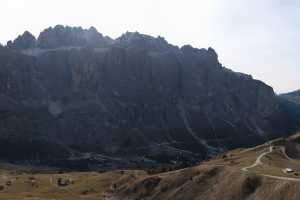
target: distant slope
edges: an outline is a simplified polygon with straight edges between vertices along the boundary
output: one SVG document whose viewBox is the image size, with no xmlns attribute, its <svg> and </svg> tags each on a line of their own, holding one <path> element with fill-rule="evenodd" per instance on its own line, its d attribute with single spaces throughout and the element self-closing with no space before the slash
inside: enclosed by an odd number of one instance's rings
<svg viewBox="0 0 300 200">
<path fill-rule="evenodd" d="M 298 90 L 296 91 L 279 95 L 278 97 L 278 101 L 280 106 L 284 113 L 286 113 L 286 119 L 288 119 L 288 121 L 292 122 L 292 124 L 296 125 L 295 129 L 299 129 L 300 119 L 300 90 Z"/>
<path fill-rule="evenodd" d="M 300 104 L 300 90 L 298 90 L 293 92 L 282 94 L 281 96 L 295 103 Z"/>
</svg>

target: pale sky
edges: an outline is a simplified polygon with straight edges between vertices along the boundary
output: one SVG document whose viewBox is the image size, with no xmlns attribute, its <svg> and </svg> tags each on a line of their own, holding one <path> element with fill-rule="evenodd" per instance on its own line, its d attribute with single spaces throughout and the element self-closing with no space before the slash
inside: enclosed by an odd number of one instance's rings
<svg viewBox="0 0 300 200">
<path fill-rule="evenodd" d="M 300 89 L 300 37 L 300 0 L 294 0 L 163 0 L 0 0 L 0 18 L 1 22 L 0 41 L 3 44 L 27 30 L 36 36 L 45 28 L 59 24 L 74 26 L 81 26 L 85 28 L 92 26 L 96 27 L 102 34 L 115 38 L 127 31 L 136 31 L 154 36 L 161 35 L 172 44 L 180 46 L 187 44 L 200 48 L 212 47 L 216 50 L 223 65 L 234 70 L 250 74 L 255 78 L 262 80 L 273 87 L 277 93 Z"/>
</svg>

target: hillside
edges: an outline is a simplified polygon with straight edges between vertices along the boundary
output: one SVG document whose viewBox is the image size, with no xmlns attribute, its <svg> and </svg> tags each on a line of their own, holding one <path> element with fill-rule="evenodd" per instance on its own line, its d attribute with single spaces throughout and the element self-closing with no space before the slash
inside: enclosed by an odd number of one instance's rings
<svg viewBox="0 0 300 200">
<path fill-rule="evenodd" d="M 203 199 L 212 200 L 279 200 L 283 199 L 296 200 L 300 198 L 299 190 L 300 188 L 300 142 L 300 133 L 285 139 L 281 138 L 270 141 L 262 145 L 246 149 L 237 149 L 227 152 L 212 159 L 198 164 L 197 166 L 178 170 L 154 173 L 153 171 L 135 170 L 122 170 L 106 172 L 59 172 L 54 169 L 45 169 L 26 166 L 18 166 L 6 164 L 0 164 L 0 199 L 33 199 L 40 200 L 61 199 L 66 200 L 70 199 L 105 200 L 134 200 L 132 199 L 159 200 Z M 58 185 L 59 178 L 69 182 L 64 185 Z M 293 172 L 284 172 L 289 167 Z"/>
<path fill-rule="evenodd" d="M 170 44 L 163 38 L 128 32 L 116 39 L 112 39 L 99 33 L 95 28 L 86 29 L 59 25 L 42 31 L 37 39 L 27 31 L 0 49 L 0 152 L 1 160 L 20 162 L 29 161 L 36 164 L 49 164 L 71 166 L 86 168 L 118 168 L 122 166 L 150 166 L 160 163 L 185 163 L 190 164 L 230 149 L 258 144 L 272 138 L 288 134 L 296 128 L 287 117 L 270 86 L 245 74 L 234 72 L 221 65 L 214 49 L 198 49 L 187 45 L 180 48 Z"/>
</svg>

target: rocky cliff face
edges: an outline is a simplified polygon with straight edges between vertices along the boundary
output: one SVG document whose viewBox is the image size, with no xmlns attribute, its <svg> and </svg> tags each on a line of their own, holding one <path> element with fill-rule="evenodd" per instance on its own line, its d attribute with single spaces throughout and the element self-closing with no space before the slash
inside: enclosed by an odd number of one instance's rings
<svg viewBox="0 0 300 200">
<path fill-rule="evenodd" d="M 27 32 L 5 47 L 0 47 L 0 109 L 1 113 L 0 130 L 0 138 L 6 145 L 0 147 L 12 151 L 3 158 L 41 159 L 44 154 L 52 158 L 58 156 L 67 157 L 76 152 L 92 152 L 123 157 L 141 156 L 158 161 L 167 161 L 198 157 L 203 158 L 214 153 L 235 147 L 255 144 L 265 140 L 289 132 L 290 128 L 284 118 L 272 88 L 248 75 L 234 72 L 224 67 L 219 63 L 217 53 L 212 49 L 197 49 L 190 46 L 177 47 L 170 44 L 160 37 L 156 38 L 138 33 L 127 33 L 115 40 L 103 36 L 93 28 L 88 29 L 58 26 L 44 30 L 36 40 Z M 22 145 L 16 145 L 22 139 Z M 54 143 L 57 148 L 53 148 Z"/>
</svg>

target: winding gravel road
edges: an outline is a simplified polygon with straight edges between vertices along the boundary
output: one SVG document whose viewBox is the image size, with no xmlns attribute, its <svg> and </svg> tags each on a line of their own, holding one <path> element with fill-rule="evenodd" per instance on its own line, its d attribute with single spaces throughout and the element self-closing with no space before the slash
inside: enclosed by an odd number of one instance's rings
<svg viewBox="0 0 300 200">
<path fill-rule="evenodd" d="M 256 160 L 252 165 L 242 168 L 242 171 L 250 171 L 247 169 L 253 168 L 259 165 L 262 165 L 263 163 L 261 160 L 262 158 L 268 154 L 273 152 L 273 147 L 271 146 L 270 145 L 269 150 L 268 152 L 265 152 L 259 155 Z"/>
<path fill-rule="evenodd" d="M 270 146 L 268 151 L 263 153 L 258 156 L 256 160 L 252 165 L 245 167 L 244 166 L 241 170 L 245 172 L 248 172 L 250 168 L 253 168 L 259 165 L 261 165 L 264 163 L 261 161 L 264 156 L 273 152 L 274 148 L 273 147 L 275 146 Z M 300 182 L 300 179 L 298 178 L 292 178 L 281 176 L 274 176 L 265 174 L 261 174 L 262 176 L 271 178 L 280 180 L 295 181 Z M 285 157 L 287 159 L 291 161 L 293 159 L 289 157 L 286 153 L 286 150 L 284 146 L 277 146 L 277 148 L 279 148 Z"/>
</svg>

